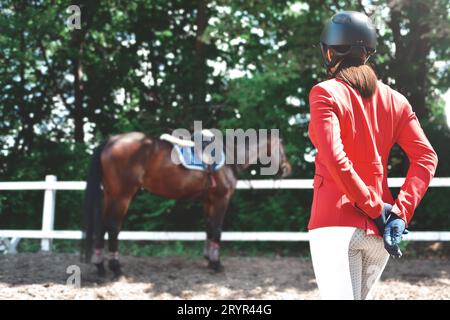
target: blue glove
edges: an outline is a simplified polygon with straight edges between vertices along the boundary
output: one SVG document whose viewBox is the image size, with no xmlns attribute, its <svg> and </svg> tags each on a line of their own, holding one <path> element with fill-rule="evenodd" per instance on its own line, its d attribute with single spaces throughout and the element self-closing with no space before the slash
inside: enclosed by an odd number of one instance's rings
<svg viewBox="0 0 450 320">
<path fill-rule="evenodd" d="M 406 228 L 406 224 L 401 218 L 394 214 L 390 213 L 386 220 L 383 236 L 384 242 L 384 247 L 393 258 L 399 258 L 403 255 L 398 245 L 402 240 L 402 235 L 407 233 Z"/>
<path fill-rule="evenodd" d="M 384 243 L 384 247 L 392 257 L 396 258 L 400 258 L 402 255 L 398 245 L 402 239 L 402 234 L 407 234 L 406 226 L 404 221 L 396 215 L 391 212 L 393 206 L 385 202 L 383 208 L 379 217 L 377 217 L 374 221 L 380 233 L 383 237 Z"/>
<path fill-rule="evenodd" d="M 379 216 L 373 220 L 375 223 L 379 231 L 380 235 L 383 235 L 384 233 L 387 220 L 387 219 L 391 213 L 392 207 L 393 206 L 387 203 L 384 203 L 384 206 L 381 212 L 380 216 Z"/>
</svg>

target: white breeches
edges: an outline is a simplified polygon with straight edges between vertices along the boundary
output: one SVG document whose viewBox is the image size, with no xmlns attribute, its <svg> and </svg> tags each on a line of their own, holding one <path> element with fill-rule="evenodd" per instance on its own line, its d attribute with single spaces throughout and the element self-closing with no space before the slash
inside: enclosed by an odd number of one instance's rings
<svg viewBox="0 0 450 320">
<path fill-rule="evenodd" d="M 372 292 L 375 284 L 379 279 L 387 263 L 389 256 L 384 247 L 382 238 L 374 236 L 367 236 L 364 230 L 353 227 L 325 227 L 309 230 L 311 256 L 316 279 L 320 293 L 322 299 L 351 299 L 358 300 L 370 298 Z"/>
</svg>

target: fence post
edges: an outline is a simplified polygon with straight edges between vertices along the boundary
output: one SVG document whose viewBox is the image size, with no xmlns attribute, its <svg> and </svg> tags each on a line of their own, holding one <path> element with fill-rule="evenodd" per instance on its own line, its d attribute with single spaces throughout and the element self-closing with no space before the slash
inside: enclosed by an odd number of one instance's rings
<svg viewBox="0 0 450 320">
<path fill-rule="evenodd" d="M 51 188 L 46 188 L 44 196 L 43 213 L 42 227 L 42 231 L 53 231 L 54 227 L 54 214 L 55 210 L 56 190 Z M 47 238 L 41 240 L 41 251 L 51 251 L 52 239 Z M 49 183 L 57 181 L 57 177 L 53 175 L 46 175 L 45 182 Z"/>
</svg>

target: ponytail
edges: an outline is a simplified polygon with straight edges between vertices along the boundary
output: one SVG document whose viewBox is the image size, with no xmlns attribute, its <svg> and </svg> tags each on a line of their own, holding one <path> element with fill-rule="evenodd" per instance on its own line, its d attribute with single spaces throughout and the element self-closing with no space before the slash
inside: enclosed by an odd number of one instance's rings
<svg viewBox="0 0 450 320">
<path fill-rule="evenodd" d="M 337 79 L 345 82 L 355 89 L 360 93 L 363 98 L 370 98 L 375 93 L 377 86 L 377 76 L 375 72 L 372 67 L 366 64 L 362 64 L 358 61 L 344 59 L 340 64 L 335 72 L 333 76 Z"/>
</svg>

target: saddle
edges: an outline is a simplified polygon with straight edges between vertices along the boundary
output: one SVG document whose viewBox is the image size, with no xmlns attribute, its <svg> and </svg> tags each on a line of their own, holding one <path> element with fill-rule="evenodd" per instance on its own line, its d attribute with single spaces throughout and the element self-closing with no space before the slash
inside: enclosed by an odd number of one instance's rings
<svg viewBox="0 0 450 320">
<path fill-rule="evenodd" d="M 211 173 L 222 168 L 225 163 L 225 154 L 223 150 L 220 150 L 220 154 L 216 155 L 217 150 L 212 149 L 210 154 L 204 150 L 213 143 L 215 138 L 213 133 L 209 130 L 205 129 L 200 132 L 194 134 L 191 138 L 191 140 L 178 138 L 168 134 L 164 134 L 160 136 L 160 139 L 171 143 L 176 151 L 181 164 L 188 170 L 196 170 Z M 201 135 L 199 141 L 202 141 L 201 145 L 195 145 L 195 134 Z"/>
</svg>

